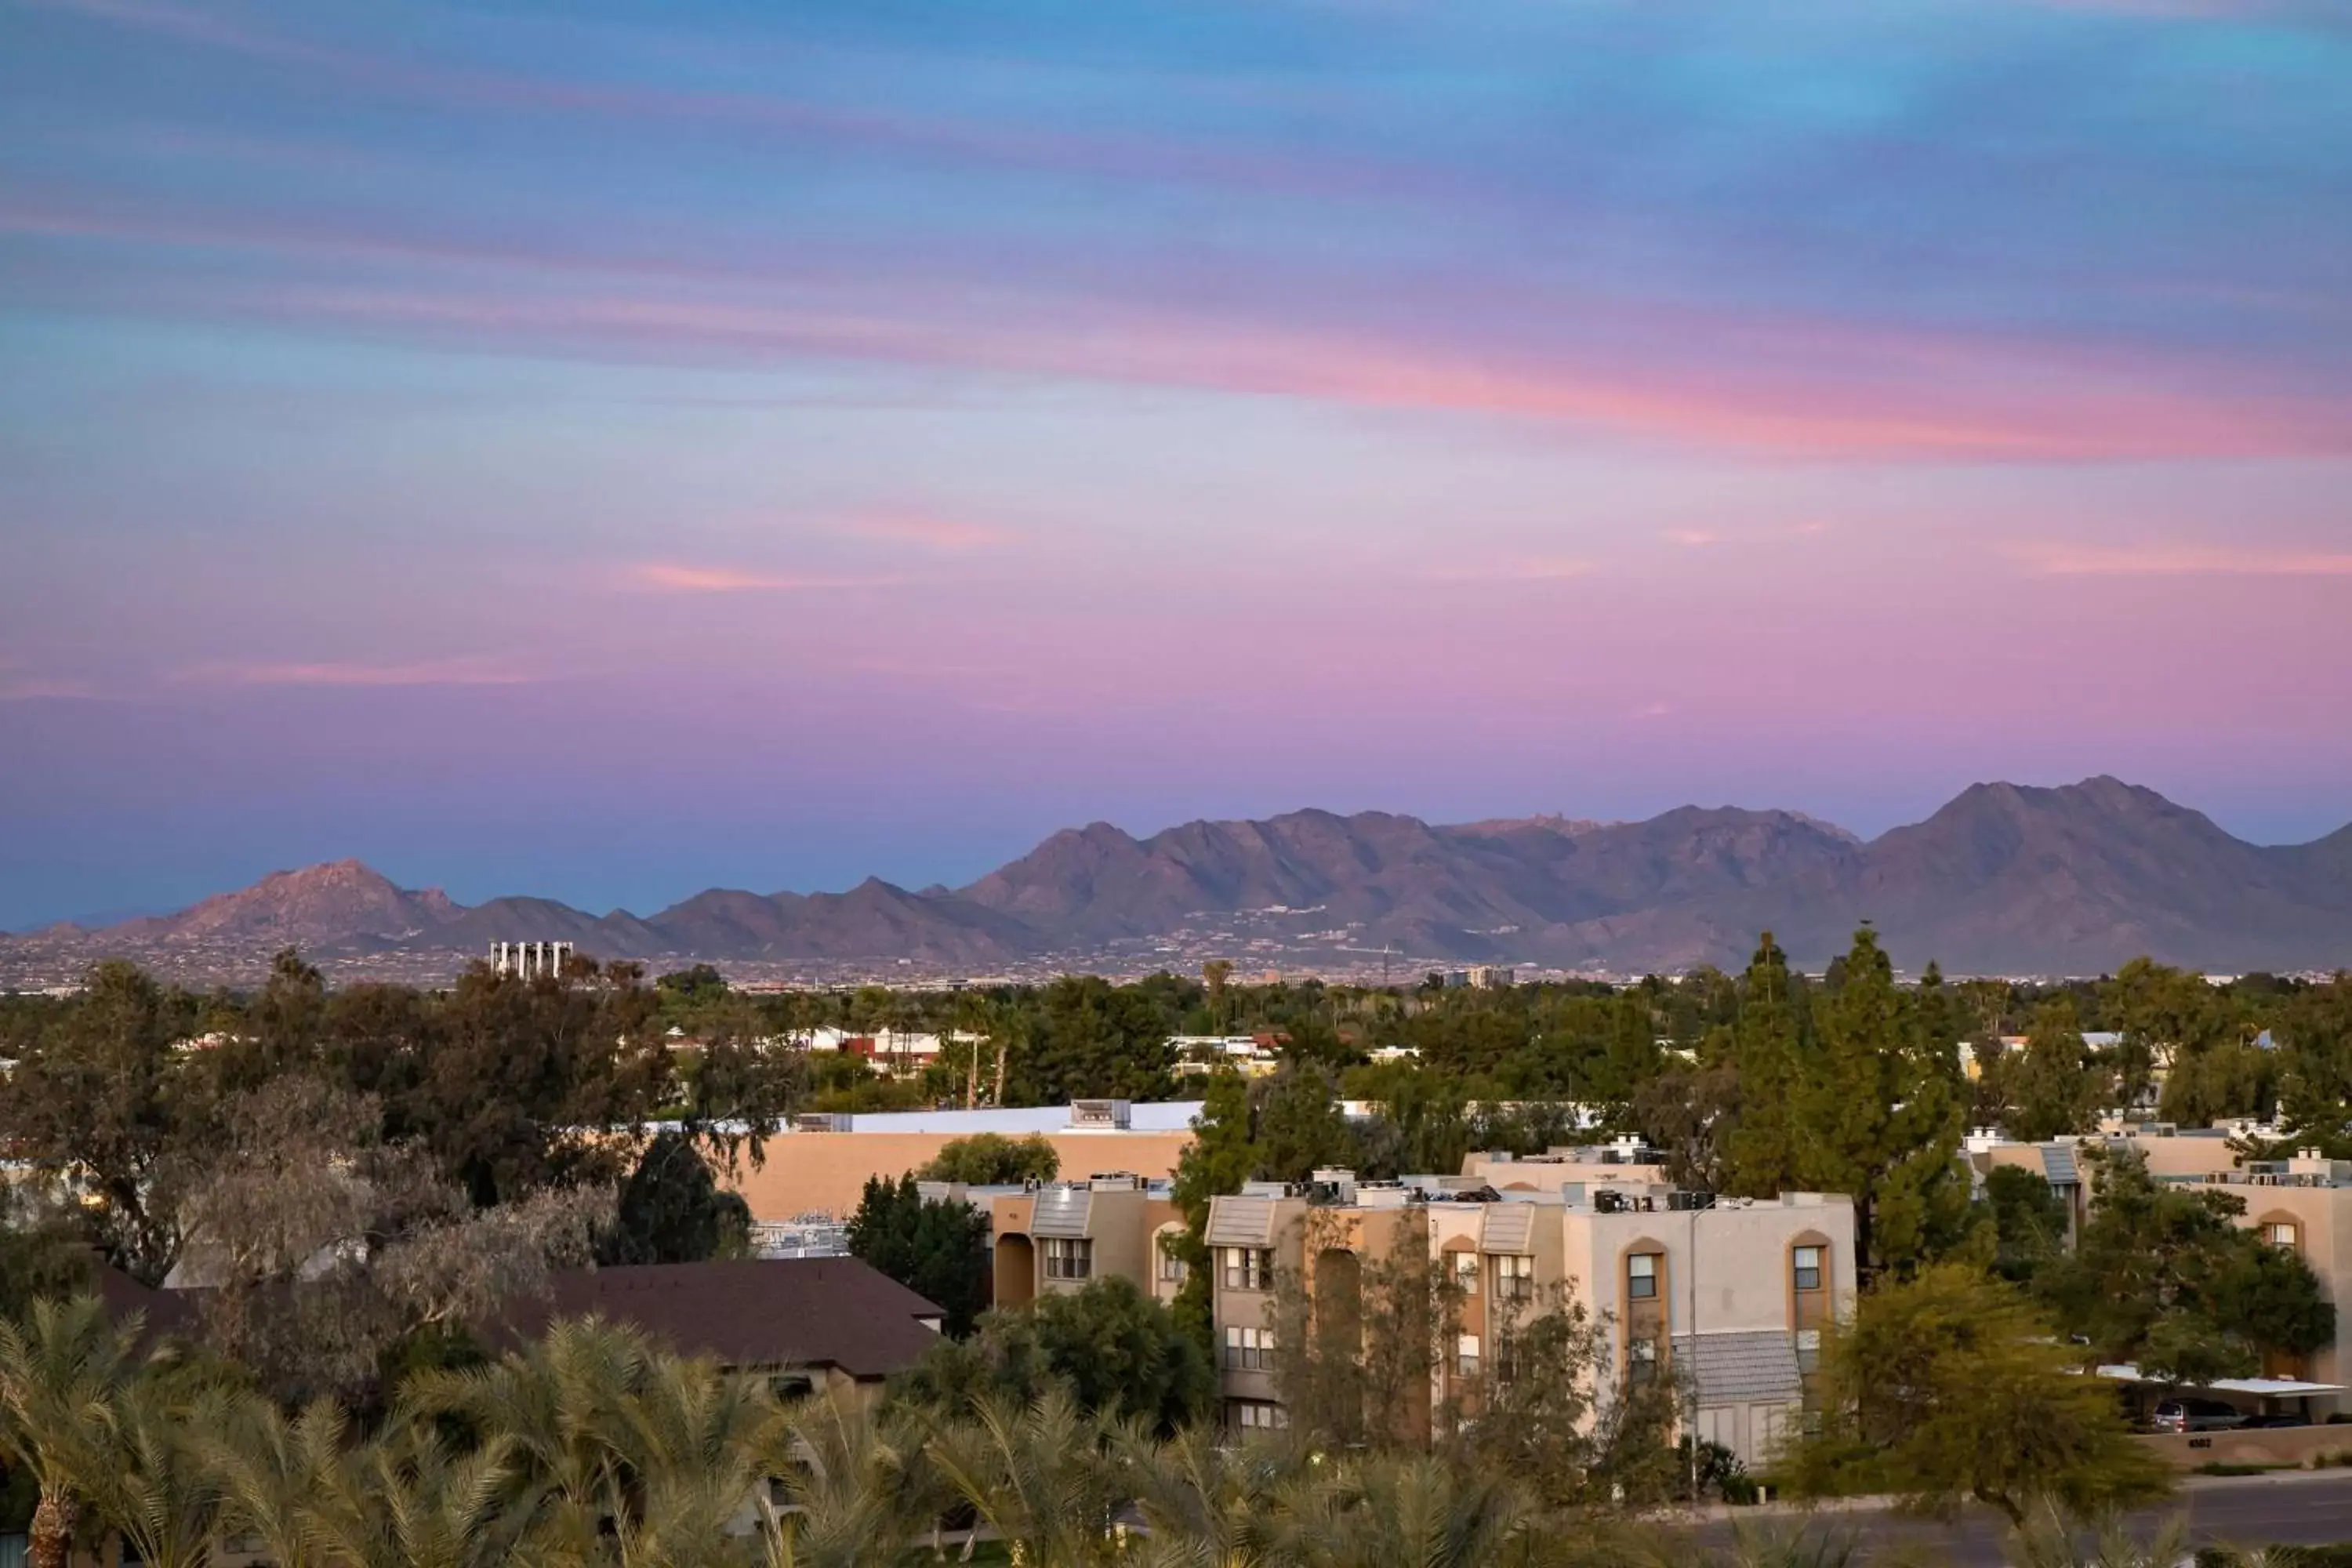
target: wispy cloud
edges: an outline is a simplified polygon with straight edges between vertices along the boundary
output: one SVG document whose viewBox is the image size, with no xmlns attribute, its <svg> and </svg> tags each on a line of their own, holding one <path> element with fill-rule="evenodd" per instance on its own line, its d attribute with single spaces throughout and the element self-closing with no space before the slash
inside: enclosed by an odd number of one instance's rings
<svg viewBox="0 0 2352 1568">
<path fill-rule="evenodd" d="M 783 593 L 898 586 L 902 579 L 882 576 L 851 576 L 817 574 L 780 574 L 719 566 L 701 566 L 673 563 L 644 563 L 630 569 L 627 579 L 638 587 L 667 593 L 697 594 Z"/>
<path fill-rule="evenodd" d="M 510 664 L 481 658 L 456 658 L 447 659 L 383 663 L 333 661 L 307 662 L 208 661 L 172 672 L 171 680 L 183 684 L 250 687 L 373 688 L 509 686 L 532 683 L 541 678 Z"/>
<path fill-rule="evenodd" d="M 1009 542 L 1010 534 L 995 526 L 973 521 L 924 513 L 882 512 L 856 514 L 836 521 L 832 531 L 849 537 L 881 542 L 908 543 L 944 552 L 960 553 L 999 547 Z"/>
<path fill-rule="evenodd" d="M 2182 545 L 2158 542 L 2141 546 L 2105 546 L 2025 543 L 2011 547 L 2011 556 L 2031 570 L 2049 575 L 2183 576 L 2200 575 L 2274 576 L 2352 576 L 2352 553 L 2256 547 Z"/>
<path fill-rule="evenodd" d="M 1713 531 L 1689 528 L 1667 530 L 1664 536 L 1669 542 L 1685 548 L 1705 548 L 1722 542 L 1722 535 Z"/>
<path fill-rule="evenodd" d="M 100 687 L 87 680 L 11 675 L 0 670 L 0 702 L 42 700 L 102 700 L 106 695 Z"/>
</svg>

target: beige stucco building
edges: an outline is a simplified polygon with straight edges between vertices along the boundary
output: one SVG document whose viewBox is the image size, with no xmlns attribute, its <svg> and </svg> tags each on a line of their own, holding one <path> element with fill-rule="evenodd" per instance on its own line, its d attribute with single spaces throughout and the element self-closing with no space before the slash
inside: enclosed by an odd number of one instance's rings
<svg viewBox="0 0 2352 1568">
<path fill-rule="evenodd" d="M 1795 1193 L 1770 1203 L 1713 1199 L 1654 1183 L 1565 1180 L 1549 1189 L 1474 1196 L 1427 1185 L 1356 1184 L 1343 1173 L 1318 1173 L 1328 1179 L 1307 1192 L 1261 1184 L 1213 1202 L 1207 1240 L 1212 1250 L 1213 1299 L 1228 1424 L 1247 1429 L 1282 1420 L 1272 1373 L 1275 1280 L 1294 1273 L 1313 1290 L 1346 1288 L 1365 1264 L 1402 1247 L 1423 1248 L 1458 1289 L 1455 1343 L 1443 1348 L 1430 1401 L 1468 1404 L 1484 1371 L 1496 1313 L 1566 1293 L 1604 1326 L 1605 1352 L 1598 1395 L 1604 1402 L 1623 1379 L 1675 1378 L 1697 1433 L 1755 1463 L 1764 1460 L 1800 1409 L 1822 1327 L 1851 1308 L 1856 1288 L 1852 1204 L 1843 1197 Z"/>
<path fill-rule="evenodd" d="M 1130 1173 L 1043 1184 L 1032 1190 L 996 1195 L 991 1202 L 993 1289 L 996 1306 L 1017 1306 L 1045 1294 L 1078 1291 L 1096 1279 L 1117 1275 L 1130 1279 L 1163 1303 L 1171 1301 L 1185 1279 L 1183 1267 L 1168 1244 L 1183 1230 L 1183 1222 L 1166 1184 Z"/>
</svg>

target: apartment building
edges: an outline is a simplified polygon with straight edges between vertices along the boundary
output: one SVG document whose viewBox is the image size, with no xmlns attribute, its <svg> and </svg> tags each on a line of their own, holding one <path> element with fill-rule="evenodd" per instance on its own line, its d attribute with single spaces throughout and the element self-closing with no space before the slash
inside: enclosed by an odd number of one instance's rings
<svg viewBox="0 0 2352 1568">
<path fill-rule="evenodd" d="M 996 1194 L 990 1201 L 994 1302 L 999 1307 L 1020 1305 L 1049 1293 L 1079 1291 L 1094 1279 L 1115 1275 L 1129 1279 L 1163 1302 L 1171 1301 L 1185 1279 L 1185 1268 L 1170 1244 L 1185 1228 L 1167 1183 L 1124 1172 L 1041 1184 L 1023 1191 Z"/>
<path fill-rule="evenodd" d="M 1243 1430 L 1283 1422 L 1273 1376 L 1276 1281 L 1297 1277 L 1310 1293 L 1357 1289 L 1365 1265 L 1402 1247 L 1422 1248 L 1458 1289 L 1455 1343 L 1443 1347 L 1429 1404 L 1472 1402 L 1502 1313 L 1567 1292 L 1605 1327 L 1606 1352 L 1598 1394 L 1604 1402 L 1624 1380 L 1675 1379 L 1696 1432 L 1755 1463 L 1765 1459 L 1800 1410 L 1825 1325 L 1851 1308 L 1856 1288 L 1852 1203 L 1843 1196 L 1791 1193 L 1772 1203 L 1722 1200 L 1647 1181 L 1611 1184 L 1564 1179 L 1542 1191 L 1459 1190 L 1459 1179 L 1412 1178 L 1394 1184 L 1359 1184 L 1346 1172 L 1322 1172 L 1304 1189 L 1260 1184 L 1213 1202 L 1207 1239 L 1216 1272 L 1212 1291 L 1227 1424 Z"/>
<path fill-rule="evenodd" d="M 2352 1412 L 2344 1384 L 2352 1370 L 2352 1162 L 2328 1161 L 2307 1150 L 2282 1162 L 2248 1159 L 2244 1142 L 2275 1140 L 2277 1128 L 2242 1123 L 2210 1129 L 2179 1129 L 2168 1124 L 2137 1123 L 2113 1127 L 2100 1134 L 2036 1142 L 2015 1142 L 1989 1129 L 1970 1133 L 1965 1156 L 1979 1182 L 2001 1166 L 2025 1169 L 2043 1176 L 2068 1206 L 2072 1230 L 2076 1233 L 2094 1209 L 2095 1163 L 2101 1157 L 2138 1157 L 2157 1180 L 2170 1184 L 2218 1188 L 2242 1200 L 2238 1224 L 2260 1231 L 2266 1241 L 2300 1252 L 2336 1311 L 2336 1342 L 2309 1357 L 2268 1356 L 2258 1378 L 2226 1380 L 2211 1391 L 2240 1400 L 2299 1410 L 2316 1422 L 2339 1410 Z M 2136 1368 L 2109 1369 L 2128 1379 Z"/>
</svg>

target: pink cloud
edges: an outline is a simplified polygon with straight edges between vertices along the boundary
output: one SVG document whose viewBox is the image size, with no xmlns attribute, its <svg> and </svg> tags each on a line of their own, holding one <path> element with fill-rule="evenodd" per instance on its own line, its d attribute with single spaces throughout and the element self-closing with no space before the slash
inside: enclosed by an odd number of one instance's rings
<svg viewBox="0 0 2352 1568">
<path fill-rule="evenodd" d="M 407 289 L 296 286 L 208 296 L 229 310 L 263 317 L 434 336 L 502 337 L 524 349 L 681 363 L 757 363 L 808 357 L 1050 376 L 1607 427 L 1680 442 L 1821 458 L 2050 462 L 2185 457 L 2308 456 L 2352 451 L 2352 412 L 2338 395 L 2245 384 L 2228 366 L 2020 338 L 1880 329 L 1811 318 L 1748 318 L 1687 309 L 1617 310 L 1618 336 L 1534 353 L 1286 317 L 1279 321 L 1185 314 L 1052 293 L 1050 300 L 845 265 L 824 279 L 792 270 L 738 274 L 637 258 L 568 256 L 529 247 L 18 207 L 0 211 L 0 228 L 58 237 L 261 248 L 306 255 L 435 260 L 505 269 L 516 277 Z M 980 548 L 985 526 L 931 518 L 865 520 L 873 537 L 923 538 L 935 548 Z M 1693 361 L 1657 346 L 1698 341 L 1723 352 Z"/>
<path fill-rule="evenodd" d="M 213 661 L 173 671 L 172 680 L 187 684 L 269 687 L 385 688 L 446 686 L 504 686 L 531 683 L 539 678 L 513 667 L 484 658 L 460 658 L 403 663 Z"/>
<path fill-rule="evenodd" d="M 102 700 L 105 694 L 93 683 L 79 679 L 12 676 L 0 671 L 0 702 L 39 700 Z"/>
<path fill-rule="evenodd" d="M 2058 544 L 2021 544 L 2010 552 L 2032 570 L 2049 575 L 2148 575 L 2325 576 L 2352 575 L 2352 553 L 2287 550 L 2256 547 L 2179 545 L 2151 543 L 2145 546 L 2080 546 Z"/>
<path fill-rule="evenodd" d="M 626 578 L 635 585 L 662 592 L 693 594 L 773 593 L 898 586 L 899 580 L 887 577 L 862 577 L 799 574 L 772 574 L 725 567 L 707 567 L 672 563 L 644 563 L 630 569 Z"/>
<path fill-rule="evenodd" d="M 1719 533 L 1706 530 L 1683 528 L 1668 530 L 1664 536 L 1668 542 L 1685 548 L 1705 548 L 1722 542 L 1722 537 Z"/>
<path fill-rule="evenodd" d="M 890 512 L 860 514 L 843 519 L 833 525 L 835 531 L 854 538 L 883 542 L 910 543 L 946 552 L 960 552 L 993 548 L 1007 542 L 1010 536 L 999 528 L 975 521 L 928 514 Z"/>
<path fill-rule="evenodd" d="M 1753 372 L 1745 380 L 1618 346 L 1527 359 L 1442 343 L 1396 341 L 1350 330 L 1180 318 L 1106 308 L 1088 320 L 1043 331 L 999 299 L 957 300 L 969 313 L 914 317 L 857 299 L 771 302 L 640 296 L 475 296 L 335 289 L 278 291 L 254 308 L 388 330 L 502 335 L 525 343 L 674 359 L 738 361 L 798 356 L 967 368 L 1604 426 L 1686 442 L 1815 457 L 2051 462 L 2158 457 L 2315 454 L 2352 450 L 2352 413 L 2329 402 L 2221 388 L 2137 363 L 2041 344 L 1866 331 L 1829 322 L 1790 320 L 1745 323 Z"/>
</svg>

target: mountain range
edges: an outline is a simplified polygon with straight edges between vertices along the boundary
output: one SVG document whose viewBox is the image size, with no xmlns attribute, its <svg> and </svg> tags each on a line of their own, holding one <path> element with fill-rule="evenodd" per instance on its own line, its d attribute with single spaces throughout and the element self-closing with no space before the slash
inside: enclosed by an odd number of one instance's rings
<svg viewBox="0 0 2352 1568">
<path fill-rule="evenodd" d="M 2352 827 L 2300 847 L 2256 847 L 2152 791 L 2103 776 L 2056 789 L 1978 784 L 1927 819 L 1867 840 L 1792 811 L 1683 807 L 1639 823 L 1601 823 L 1545 816 L 1437 826 L 1407 816 L 1302 810 L 1262 821 L 1194 821 L 1139 839 L 1105 822 L 1064 831 L 965 888 L 910 890 L 872 879 L 842 894 L 707 890 L 652 915 L 592 914 L 544 899 L 512 896 L 467 909 L 436 889 L 405 890 L 355 860 L 280 873 L 180 912 L 88 931 L 63 926 L 0 942 L 97 957 L 289 944 L 330 955 L 478 954 L 494 940 L 563 940 L 603 957 L 817 965 L 906 963 L 929 971 L 973 973 L 1060 960 L 1070 964 L 1252 936 L 1252 951 L 1301 947 L 1419 960 L 1495 961 L 1622 972 L 1743 963 L 1760 930 L 1772 929 L 1794 960 L 1815 967 L 1845 946 L 1857 921 L 1874 921 L 1900 964 L 1916 971 L 1933 957 L 1952 973 L 2095 974 L 2140 955 L 2208 970 L 2305 970 L 2352 965 Z"/>
</svg>

